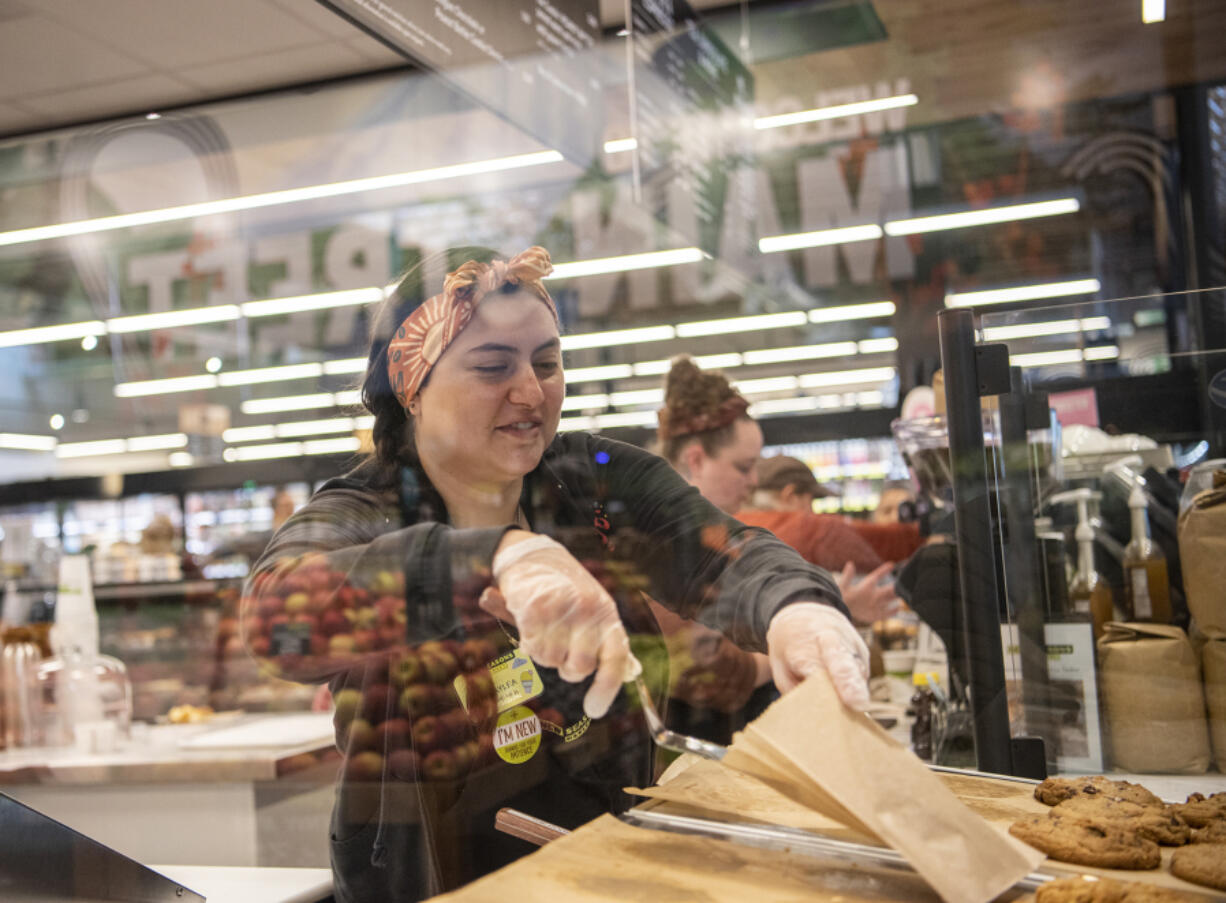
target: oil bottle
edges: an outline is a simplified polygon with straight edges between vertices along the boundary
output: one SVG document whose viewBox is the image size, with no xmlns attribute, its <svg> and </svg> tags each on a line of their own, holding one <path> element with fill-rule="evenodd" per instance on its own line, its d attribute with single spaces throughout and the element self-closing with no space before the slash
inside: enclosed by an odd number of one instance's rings
<svg viewBox="0 0 1226 903">
<path fill-rule="evenodd" d="M 1131 517 L 1131 539 L 1125 549 L 1123 559 L 1125 612 L 1128 619 L 1134 621 L 1169 623 L 1171 619 L 1170 587 L 1165 556 L 1150 537 L 1148 517 L 1148 500 L 1140 486 L 1134 486 L 1128 500 Z"/>
</svg>

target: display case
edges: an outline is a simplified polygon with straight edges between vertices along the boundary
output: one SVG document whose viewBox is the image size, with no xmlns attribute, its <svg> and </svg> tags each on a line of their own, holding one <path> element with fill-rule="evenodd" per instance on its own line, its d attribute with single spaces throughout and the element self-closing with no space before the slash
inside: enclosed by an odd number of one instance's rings
<svg viewBox="0 0 1226 903">
<path fill-rule="evenodd" d="M 948 530 L 956 552 L 951 664 L 969 722 L 979 769 L 1013 774 L 1110 772 L 1163 777 L 1172 795 L 1226 788 L 1226 610 L 1221 564 L 1226 525 L 1226 471 L 1213 462 L 1226 448 L 1226 347 L 1171 355 L 1163 330 L 1221 308 L 1220 293 L 1207 292 L 996 312 L 944 311 L 940 317 L 954 516 Z"/>
</svg>

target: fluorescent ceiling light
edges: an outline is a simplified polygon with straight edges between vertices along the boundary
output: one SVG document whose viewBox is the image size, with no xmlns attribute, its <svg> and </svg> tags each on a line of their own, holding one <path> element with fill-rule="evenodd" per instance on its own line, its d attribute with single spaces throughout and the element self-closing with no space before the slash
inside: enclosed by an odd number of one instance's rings
<svg viewBox="0 0 1226 903">
<path fill-rule="evenodd" d="M 337 438 L 309 441 L 305 442 L 303 448 L 304 453 L 308 455 L 323 454 L 335 454 L 359 451 L 362 442 L 356 437 L 342 437 Z"/>
<path fill-rule="evenodd" d="M 896 338 L 892 337 L 864 340 L 857 342 L 857 351 L 862 354 L 867 354 L 891 352 L 896 351 L 898 347 L 898 342 Z"/>
<path fill-rule="evenodd" d="M 674 327 L 667 325 L 652 326 L 585 334 L 565 335 L 561 337 L 561 347 L 565 351 L 599 347 L 610 347 L 620 345 L 667 340 L 674 338 L 676 334 Z"/>
<path fill-rule="evenodd" d="M 243 315 L 252 318 L 370 303 L 384 300 L 384 289 L 376 287 L 362 288 L 246 302 L 240 305 Z"/>
<path fill-rule="evenodd" d="M 798 378 L 794 376 L 784 376 L 782 377 L 770 377 L 766 378 L 734 381 L 732 385 L 737 391 L 743 394 L 761 394 L 779 391 L 795 391 L 799 385 Z"/>
<path fill-rule="evenodd" d="M 613 406 L 626 406 L 646 404 L 664 404 L 664 390 L 660 388 L 649 389 L 624 391 L 611 393 L 610 401 Z"/>
<path fill-rule="evenodd" d="M 628 138 L 614 139 L 604 142 L 603 149 L 606 154 L 611 154 L 634 150 L 638 146 L 636 138 L 632 137 Z"/>
<path fill-rule="evenodd" d="M 676 328 L 676 336 L 684 338 L 799 326 L 807 325 L 807 317 L 804 311 L 794 311 L 678 324 Z"/>
<path fill-rule="evenodd" d="M 546 279 L 551 280 L 677 265 L 701 261 L 706 256 L 702 250 L 696 247 L 683 248 L 594 259 L 555 264 L 552 273 Z"/>
<path fill-rule="evenodd" d="M 705 370 L 734 368 L 743 365 L 743 356 L 739 353 L 731 352 L 717 354 L 693 356 L 692 360 L 699 367 Z M 646 376 L 663 375 L 671 369 L 672 359 L 660 359 L 652 361 L 641 362 L 633 365 L 633 376 Z"/>
<path fill-rule="evenodd" d="M 126 451 L 131 452 L 138 452 L 184 448 L 189 443 L 186 433 L 178 433 L 133 437 L 126 439 Z"/>
<path fill-rule="evenodd" d="M 312 378 L 322 376 L 324 371 L 323 365 L 319 363 L 306 363 L 218 373 L 217 380 L 220 386 L 234 386 L 303 378 Z"/>
<path fill-rule="evenodd" d="M 896 306 L 892 301 L 882 301 L 863 304 L 826 307 L 809 310 L 808 316 L 811 323 L 823 323 L 840 322 L 890 317 L 896 312 Z"/>
<path fill-rule="evenodd" d="M 763 130 L 818 121 L 842 118 L 911 106 L 918 103 L 918 97 L 912 93 L 831 106 L 784 114 L 755 118 L 754 129 Z"/>
<path fill-rule="evenodd" d="M 312 409 L 335 406 L 336 402 L 334 393 L 317 393 L 304 395 L 245 400 L 241 402 L 240 408 L 243 414 L 260 414 Z"/>
<path fill-rule="evenodd" d="M 129 333 L 237 320 L 239 316 L 239 308 L 235 305 L 217 305 L 209 307 L 135 315 L 112 318 L 106 321 L 106 331 L 113 333 Z"/>
<path fill-rule="evenodd" d="M 1082 332 L 1097 331 L 1110 328 L 1111 322 L 1107 316 L 1080 318 L 993 327 L 983 327 L 982 332 L 983 341 L 1005 341 L 1022 338 L 1031 338 Z"/>
<path fill-rule="evenodd" d="M 100 336 L 106 333 L 106 325 L 101 321 L 87 321 L 81 322 L 0 332 L 0 347 L 11 347 L 79 339 L 89 336 Z"/>
<path fill-rule="evenodd" d="M 857 343 L 850 341 L 840 342 L 747 351 L 743 355 L 744 365 L 756 365 L 844 356 L 851 356 L 857 354 Z"/>
<path fill-rule="evenodd" d="M 628 412 L 596 415 L 593 419 L 595 428 L 612 428 L 617 427 L 640 426 L 656 427 L 658 423 L 658 416 L 656 411 L 648 411 L 644 412 Z"/>
<path fill-rule="evenodd" d="M 366 358 L 352 358 L 327 361 L 323 362 L 323 373 L 330 375 L 346 374 L 364 372 L 368 363 Z"/>
<path fill-rule="evenodd" d="M 283 438 L 309 436 L 338 432 L 352 432 L 354 428 L 354 422 L 352 418 L 345 417 L 320 420 L 287 422 L 276 425 L 276 434 L 278 438 Z"/>
<path fill-rule="evenodd" d="M 55 450 L 56 456 L 60 458 L 72 458 L 126 453 L 127 448 L 125 439 L 111 439 L 71 443 L 61 443 Z"/>
<path fill-rule="evenodd" d="M 171 467 L 187 467 L 194 465 L 194 458 L 189 452 L 172 452 L 168 457 L 168 462 Z"/>
<path fill-rule="evenodd" d="M 1142 20 L 1144 24 L 1151 24 L 1164 21 L 1165 17 L 1165 0 L 1142 0 Z"/>
<path fill-rule="evenodd" d="M 1098 279 L 1080 279 L 1067 281 L 947 294 L 945 300 L 945 307 L 969 307 L 1097 293 L 1102 288 Z"/>
<path fill-rule="evenodd" d="M 813 373 L 803 375 L 799 377 L 800 385 L 805 388 L 809 388 L 890 381 L 896 376 L 896 370 L 892 367 L 881 367 Z"/>
<path fill-rule="evenodd" d="M 768 253 L 848 243 L 859 241 L 879 239 L 883 236 L 882 226 L 874 224 L 861 225 L 765 237 L 760 239 L 758 244 L 760 253 Z"/>
<path fill-rule="evenodd" d="M 879 405 L 884 404 L 884 394 L 876 389 L 872 391 L 861 392 L 856 394 L 856 405 L 863 407 Z"/>
<path fill-rule="evenodd" d="M 626 378 L 634 375 L 631 365 L 625 364 L 619 364 L 569 369 L 564 372 L 567 384 L 577 384 L 588 382 L 612 380 Z"/>
<path fill-rule="evenodd" d="M 259 460 L 284 457 L 300 456 L 303 452 L 303 442 L 288 442 L 226 448 L 223 452 L 223 459 L 229 462 Z"/>
<path fill-rule="evenodd" d="M 4 246 L 151 224 L 160 223 L 385 189 L 480 174 L 561 162 L 564 158 L 556 151 L 536 152 L 407 172 L 229 198 L 217 200 L 17 230 L 0 233 L 0 246 Z"/>
<path fill-rule="evenodd" d="M 820 404 L 817 396 L 803 396 L 794 398 L 782 399 L 772 399 L 756 402 L 750 406 L 749 411 L 750 416 L 757 417 L 765 415 L 811 411 L 816 410 Z"/>
<path fill-rule="evenodd" d="M 601 409 L 609 405 L 609 394 L 587 394 L 570 396 L 563 399 L 561 411 Z"/>
<path fill-rule="evenodd" d="M 558 428 L 559 432 L 565 431 L 584 430 L 589 430 L 595 427 L 595 422 L 594 417 L 586 416 L 563 418 L 559 421 Z"/>
<path fill-rule="evenodd" d="M 51 451 L 56 448 L 58 440 L 53 436 L 45 436 L 28 434 L 8 433 L 0 433 L 0 448 L 8 449 L 34 451 Z"/>
<path fill-rule="evenodd" d="M 218 384 L 218 377 L 211 374 L 122 383 L 117 383 L 112 391 L 116 397 L 138 397 L 215 388 Z"/>
<path fill-rule="evenodd" d="M 334 393 L 334 401 L 337 406 L 352 406 L 361 404 L 361 390 L 346 390 Z"/>
<path fill-rule="evenodd" d="M 885 224 L 884 230 L 887 235 L 900 236 L 1030 219 L 1077 212 L 1080 208 L 1079 200 L 1072 197 L 1045 201 L 993 207 L 890 221 Z"/>
<path fill-rule="evenodd" d="M 360 431 L 373 429 L 374 421 L 375 419 L 373 415 L 363 415 L 354 418 L 354 429 Z"/>
<path fill-rule="evenodd" d="M 223 431 L 222 436 L 223 441 L 227 444 L 256 441 L 261 441 L 265 442 L 276 438 L 275 426 L 271 424 L 230 428 Z"/>
<path fill-rule="evenodd" d="M 1092 346 L 1084 350 L 1083 356 L 1086 361 L 1107 360 L 1118 359 L 1120 352 L 1118 346 Z"/>
<path fill-rule="evenodd" d="M 1010 355 L 1010 364 L 1022 367 L 1036 367 L 1054 365 L 1079 363 L 1085 361 L 1113 360 L 1119 357 L 1119 348 L 1115 346 L 1096 346 L 1084 349 L 1071 349 Z"/>
</svg>

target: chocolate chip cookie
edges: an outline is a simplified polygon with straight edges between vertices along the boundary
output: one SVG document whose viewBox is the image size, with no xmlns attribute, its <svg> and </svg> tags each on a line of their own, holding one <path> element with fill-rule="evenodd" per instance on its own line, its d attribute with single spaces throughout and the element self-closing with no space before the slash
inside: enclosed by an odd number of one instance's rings
<svg viewBox="0 0 1226 903">
<path fill-rule="evenodd" d="M 1164 805 L 1163 801 L 1141 785 L 1124 781 L 1115 781 L 1102 776 L 1089 776 L 1078 778 L 1047 778 L 1036 787 L 1034 794 L 1037 800 L 1050 806 L 1075 797 L 1100 797 L 1125 800 L 1139 805 L 1159 807 Z"/>
<path fill-rule="evenodd" d="M 1199 793 L 1192 793 L 1184 804 L 1176 804 L 1173 808 L 1188 824 L 1196 828 L 1205 828 L 1215 821 L 1226 820 L 1226 792 L 1220 792 L 1207 797 Z"/>
<path fill-rule="evenodd" d="M 1052 813 L 1086 819 L 1095 823 L 1112 822 L 1127 830 L 1134 831 L 1162 845 L 1179 846 L 1188 843 L 1190 839 L 1190 826 L 1166 807 L 1162 808 L 1144 806 L 1124 800 L 1109 799 L 1101 796 L 1088 797 L 1075 797 L 1061 802 L 1053 808 Z"/>
<path fill-rule="evenodd" d="M 1226 819 L 1218 819 L 1212 821 L 1204 827 L 1192 831 L 1191 843 L 1226 843 Z"/>
<path fill-rule="evenodd" d="M 1109 879 L 1090 880 L 1083 877 L 1071 877 L 1050 882 L 1040 887 L 1036 893 L 1036 903 L 1204 903 L 1199 895 L 1172 889 Z"/>
<path fill-rule="evenodd" d="M 1175 851 L 1171 860 L 1171 872 L 1178 877 L 1191 882 L 1221 890 L 1226 890 L 1226 844 L 1218 843 L 1198 843 Z"/>
<path fill-rule="evenodd" d="M 1049 882 L 1039 888 L 1035 895 L 1035 903 L 1204 903 L 1199 894 L 1173 890 L 1169 887 L 1155 887 L 1151 885 L 1141 885 L 1133 881 L 1114 881 L 1109 878 L 1098 878 L 1097 882 L 1084 877 L 1072 877 Z"/>
<path fill-rule="evenodd" d="M 1110 868 L 1131 869 L 1149 869 L 1158 867 L 1161 861 L 1160 851 L 1157 843 L 1109 820 L 1097 821 L 1053 813 L 1027 816 L 1013 823 L 1009 830 L 1011 834 L 1055 859 L 1070 863 Z"/>
</svg>

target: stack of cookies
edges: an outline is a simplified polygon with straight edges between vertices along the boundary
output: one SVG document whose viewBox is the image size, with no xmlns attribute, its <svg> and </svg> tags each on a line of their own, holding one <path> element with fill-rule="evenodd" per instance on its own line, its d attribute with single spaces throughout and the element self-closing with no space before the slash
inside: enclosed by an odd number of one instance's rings
<svg viewBox="0 0 1226 903">
<path fill-rule="evenodd" d="M 1169 805 L 1140 785 L 1099 777 L 1049 778 L 1036 787 L 1035 798 L 1053 808 L 1047 814 L 1027 816 L 1013 823 L 1009 832 L 1055 859 L 1075 864 L 1118 869 L 1157 869 L 1162 863 L 1160 846 L 1178 847 L 1171 859 L 1171 872 L 1182 879 L 1226 891 L 1226 792 L 1207 797 L 1193 793 L 1186 803 Z M 1072 896 L 1051 897 L 1050 892 L 1040 900 L 1106 901 L 1109 887 L 1095 889 L 1088 885 L 1071 885 Z M 1141 900 L 1135 895 L 1110 899 Z"/>
</svg>

